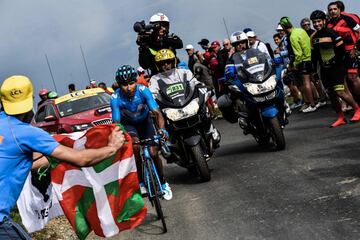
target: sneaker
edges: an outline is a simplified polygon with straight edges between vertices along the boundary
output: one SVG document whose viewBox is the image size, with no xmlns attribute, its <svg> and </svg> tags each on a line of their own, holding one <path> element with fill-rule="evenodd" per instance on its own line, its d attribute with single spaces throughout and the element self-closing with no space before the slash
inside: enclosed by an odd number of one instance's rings
<svg viewBox="0 0 360 240">
<path fill-rule="evenodd" d="M 305 103 L 303 105 L 302 103 L 301 109 L 300 107 L 299 112 L 303 112 L 303 110 L 309 107 L 309 105 Z"/>
<path fill-rule="evenodd" d="M 345 118 L 343 117 L 339 117 L 330 127 L 330 128 L 334 128 L 345 124 L 347 123 Z"/>
<path fill-rule="evenodd" d="M 327 102 L 325 101 L 320 101 L 316 104 L 316 108 L 319 108 L 327 105 Z"/>
<path fill-rule="evenodd" d="M 172 191 L 168 183 L 166 181 L 163 185 L 162 183 L 162 186 L 161 186 L 164 193 L 163 197 L 164 197 L 165 200 L 171 200 L 172 198 Z"/>
<path fill-rule="evenodd" d="M 304 113 L 308 113 L 313 112 L 317 110 L 317 107 L 315 106 L 310 106 L 312 105 L 309 106 L 301 111 Z"/>
<path fill-rule="evenodd" d="M 353 117 L 349 120 L 352 122 L 356 122 L 360 120 L 360 109 L 359 109 L 355 111 Z"/>
<path fill-rule="evenodd" d="M 144 183 L 143 182 L 139 183 L 140 189 L 140 190 L 142 197 L 145 197 L 147 194 L 147 190 Z"/>
</svg>

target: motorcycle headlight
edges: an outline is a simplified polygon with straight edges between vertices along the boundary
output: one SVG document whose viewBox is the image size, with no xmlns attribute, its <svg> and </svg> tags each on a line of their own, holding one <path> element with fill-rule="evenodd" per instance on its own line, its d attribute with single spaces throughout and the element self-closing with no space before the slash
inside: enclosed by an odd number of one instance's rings
<svg viewBox="0 0 360 240">
<path fill-rule="evenodd" d="M 167 118 L 173 121 L 176 121 L 193 116 L 197 114 L 199 109 L 199 99 L 197 98 L 195 99 L 193 99 L 189 104 L 184 107 L 180 109 L 168 108 L 166 108 L 162 110 L 164 114 L 165 114 Z"/>
<path fill-rule="evenodd" d="M 72 128 L 73 131 L 82 131 L 87 129 L 91 127 L 93 125 L 89 124 L 86 123 L 84 124 L 73 125 Z"/>
<path fill-rule="evenodd" d="M 256 95 L 268 92 L 275 89 L 277 82 L 275 78 L 275 75 L 273 75 L 269 77 L 265 82 L 257 84 L 253 83 L 244 83 L 244 85 L 248 92 L 253 95 Z"/>
</svg>

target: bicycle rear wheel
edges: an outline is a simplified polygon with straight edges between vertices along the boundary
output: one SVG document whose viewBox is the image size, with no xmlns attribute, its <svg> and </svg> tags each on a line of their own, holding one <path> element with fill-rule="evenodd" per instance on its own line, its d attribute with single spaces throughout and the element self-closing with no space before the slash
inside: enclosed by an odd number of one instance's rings
<svg viewBox="0 0 360 240">
<path fill-rule="evenodd" d="M 163 233 L 167 233 L 167 228 L 165 220 L 160 201 L 160 197 L 162 192 L 161 190 L 161 186 L 160 186 L 156 176 L 156 169 L 153 168 L 152 160 L 148 159 L 146 162 L 148 169 L 149 179 L 150 181 L 148 186 L 153 194 L 149 198 L 155 207 L 157 214 L 159 220 L 160 218 L 163 226 Z"/>
</svg>

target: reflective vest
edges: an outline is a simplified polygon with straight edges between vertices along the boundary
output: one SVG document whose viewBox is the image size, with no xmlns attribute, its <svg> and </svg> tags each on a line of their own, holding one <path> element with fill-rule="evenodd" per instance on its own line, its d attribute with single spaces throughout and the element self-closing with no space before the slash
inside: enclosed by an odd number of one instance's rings
<svg viewBox="0 0 360 240">
<path fill-rule="evenodd" d="M 350 51 L 353 49 L 358 38 L 358 33 L 349 27 L 345 20 L 344 19 L 340 19 L 340 20 L 335 23 L 337 24 L 332 23 L 328 23 L 328 28 L 334 29 L 343 38 L 345 49 L 346 51 Z M 358 24 L 359 20 L 356 15 L 348 13 L 341 13 L 344 15 L 353 18 Z"/>
</svg>

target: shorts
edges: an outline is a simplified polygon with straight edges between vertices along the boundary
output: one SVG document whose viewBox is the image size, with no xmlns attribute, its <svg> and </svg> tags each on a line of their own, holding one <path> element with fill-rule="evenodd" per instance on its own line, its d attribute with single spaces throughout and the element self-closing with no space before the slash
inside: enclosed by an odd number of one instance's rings
<svg viewBox="0 0 360 240">
<path fill-rule="evenodd" d="M 312 63 L 311 61 L 305 61 L 301 62 L 298 66 L 298 69 L 299 73 L 303 74 L 304 75 L 308 75 L 312 73 L 313 72 L 313 68 Z"/>
<path fill-rule="evenodd" d="M 139 139 L 142 140 L 150 138 L 153 138 L 156 133 L 153 120 L 152 119 L 149 113 L 148 115 L 142 122 L 136 123 L 132 123 L 125 121 L 123 123 L 125 129 L 129 134 L 130 136 L 134 138 L 134 137 Z M 153 145 L 157 145 L 153 141 L 150 145 L 155 146 Z"/>
<path fill-rule="evenodd" d="M 292 71 L 289 72 L 288 71 L 284 77 L 283 76 L 283 81 L 285 85 L 289 85 L 293 84 L 296 85 L 298 76 L 297 76 L 296 72 Z"/>
<path fill-rule="evenodd" d="M 335 65 L 337 66 L 327 68 L 323 67 L 322 66 L 320 71 L 322 82 L 325 88 L 329 90 L 339 91 L 344 90 L 344 86 L 345 76 L 344 66 L 340 65 Z"/>
<path fill-rule="evenodd" d="M 351 57 L 349 52 L 346 52 L 344 61 L 345 63 L 345 69 L 347 73 L 358 73 L 358 67 L 359 67 L 357 58 L 355 57 Z"/>
</svg>

